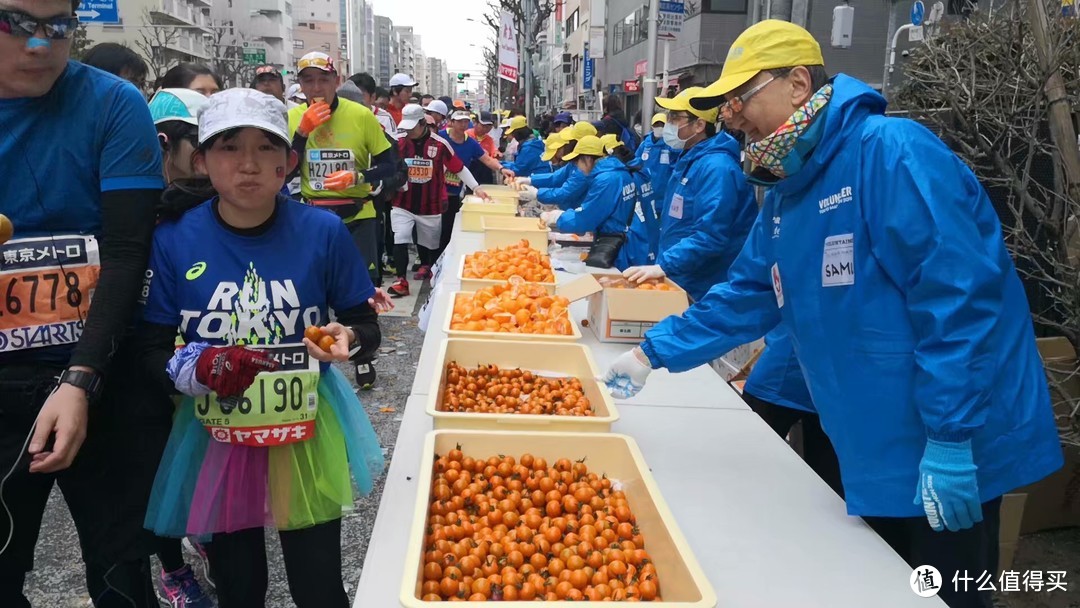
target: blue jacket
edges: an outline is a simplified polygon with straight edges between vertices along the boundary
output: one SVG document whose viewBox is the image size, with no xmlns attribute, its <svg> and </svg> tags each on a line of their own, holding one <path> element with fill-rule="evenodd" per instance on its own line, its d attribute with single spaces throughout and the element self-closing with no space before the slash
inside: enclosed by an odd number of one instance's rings
<svg viewBox="0 0 1080 608">
<path fill-rule="evenodd" d="M 821 141 L 799 171 L 773 186 L 743 250 L 730 270 L 728 282 L 718 285 L 680 317 L 670 317 L 648 332 L 642 348 L 655 366 L 682 372 L 762 335 L 781 322 L 788 329 L 822 424 L 838 454 L 849 514 L 902 517 L 923 515 L 923 506 L 914 504 L 919 464 L 927 440 L 971 441 L 982 502 L 1044 477 L 1062 466 L 1063 460 L 1041 360 L 1037 351 L 1026 296 L 1003 241 L 999 219 L 975 175 L 935 135 L 911 120 L 884 117 L 885 100 L 863 83 L 840 74 L 834 80 L 834 94 L 824 110 Z"/>
<path fill-rule="evenodd" d="M 666 200 L 665 194 L 669 177 L 677 159 L 678 153 L 670 148 L 663 140 L 649 133 L 643 139 L 635 154 L 635 162 L 647 172 L 652 183 L 655 195 L 660 202 Z"/>
<path fill-rule="evenodd" d="M 516 176 L 527 177 L 535 173 L 547 173 L 551 171 L 550 163 L 539 160 L 545 149 L 544 142 L 534 137 L 520 144 L 514 162 L 503 162 L 501 166 L 514 172 Z"/>
<path fill-rule="evenodd" d="M 683 288 L 696 300 L 700 300 L 712 286 L 725 280 L 730 266 L 739 253 L 758 211 L 753 192 L 739 164 L 740 149 L 736 140 L 726 133 L 719 133 L 682 152 L 674 166 L 666 189 L 667 195 L 662 212 L 658 262 L 668 277 Z"/>
<path fill-rule="evenodd" d="M 638 201 L 635 208 L 635 218 L 629 229 L 637 233 L 637 238 L 646 241 L 648 246 L 643 261 L 637 261 L 642 258 L 631 259 L 631 265 L 651 265 L 656 263 L 660 236 L 660 220 L 656 195 L 647 172 L 643 170 L 632 168 L 632 174 L 638 194 Z"/>
<path fill-rule="evenodd" d="M 589 187 L 581 206 L 564 212 L 557 221 L 556 228 L 559 232 L 581 234 L 589 233 L 602 234 L 627 233 L 627 238 L 616 259 L 615 265 L 620 271 L 634 265 L 634 260 L 648 260 L 648 240 L 641 237 L 641 231 L 633 229 L 632 222 L 638 222 L 638 218 L 631 218 L 631 229 L 627 230 L 627 219 L 639 203 L 638 190 L 633 176 L 624 163 L 615 157 L 606 157 L 599 160 L 589 175 Z"/>
<path fill-rule="evenodd" d="M 798 360 L 795 355 L 790 337 L 785 326 L 780 324 L 765 336 L 766 347 L 759 357 L 744 385 L 744 392 L 767 402 L 797 410 L 811 412 L 816 412 Z"/>
<path fill-rule="evenodd" d="M 572 163 L 568 163 L 553 173 L 532 175 L 532 185 L 537 188 L 537 200 L 544 204 L 555 205 L 564 210 L 572 209 L 580 204 L 589 187 L 589 178 Z"/>
</svg>

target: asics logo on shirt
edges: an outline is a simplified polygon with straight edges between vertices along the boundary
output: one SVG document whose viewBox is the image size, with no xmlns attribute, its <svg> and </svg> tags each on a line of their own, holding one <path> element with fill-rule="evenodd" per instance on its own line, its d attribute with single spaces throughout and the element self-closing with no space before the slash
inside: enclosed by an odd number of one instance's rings
<svg viewBox="0 0 1080 608">
<path fill-rule="evenodd" d="M 207 262 L 197 262 L 186 272 L 185 277 L 188 281 L 193 281 L 199 278 L 207 269 Z"/>
<path fill-rule="evenodd" d="M 852 187 L 847 186 L 842 188 L 839 192 L 823 199 L 819 200 L 819 213 L 822 214 L 833 210 L 837 208 L 842 204 L 853 201 Z"/>
</svg>

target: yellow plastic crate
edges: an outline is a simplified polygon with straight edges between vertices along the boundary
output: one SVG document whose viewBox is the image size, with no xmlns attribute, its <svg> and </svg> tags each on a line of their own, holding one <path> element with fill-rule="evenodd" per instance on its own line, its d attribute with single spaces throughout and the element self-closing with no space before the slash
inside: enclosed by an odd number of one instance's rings
<svg viewBox="0 0 1080 608">
<path fill-rule="evenodd" d="M 512 340 L 532 343 L 537 342 L 574 342 L 581 339 L 582 335 L 578 323 L 568 311 L 568 316 L 572 331 L 572 335 L 525 334 L 519 333 L 454 330 L 450 329 L 454 312 L 454 305 L 458 296 L 472 296 L 474 292 L 461 291 L 452 293 L 451 304 L 448 308 L 443 327 L 443 331 L 449 336 L 466 338 Z"/>
<path fill-rule="evenodd" d="M 508 185 L 482 185 L 482 191 L 493 199 L 500 201 L 509 201 L 517 205 L 520 195 L 519 191 Z"/>
<path fill-rule="evenodd" d="M 487 287 L 497 285 L 506 284 L 508 280 L 502 279 L 489 279 L 467 278 L 463 275 L 467 256 L 462 256 L 458 270 L 457 277 L 460 281 L 462 290 L 475 292 Z M 554 295 L 556 291 L 556 282 L 544 283 L 539 281 L 538 285 L 542 285 L 549 295 Z"/>
<path fill-rule="evenodd" d="M 445 454 L 459 445 L 465 455 L 477 458 L 500 454 L 518 456 L 529 453 L 552 462 L 563 457 L 574 461 L 585 458 L 590 471 L 605 475 L 621 484 L 645 542 L 645 547 L 655 563 L 663 601 L 648 604 L 665 608 L 714 608 L 717 602 L 716 595 L 691 550 L 663 498 L 635 441 L 626 435 L 614 434 L 441 430 L 427 434 L 417 484 L 419 489 L 409 541 L 399 601 L 406 608 L 426 608 L 434 603 L 420 600 L 425 533 L 433 474 L 432 466 L 437 454 Z M 508 608 L 527 608 L 535 606 L 536 602 L 499 602 L 500 606 Z"/>
<path fill-rule="evenodd" d="M 619 418 L 615 404 L 609 392 L 596 380 L 600 372 L 587 347 L 575 344 L 511 342 L 496 340 L 464 339 L 447 339 L 441 343 L 436 372 L 428 395 L 427 412 L 433 419 L 435 429 L 454 428 L 489 430 L 522 430 L 580 432 L 609 432 L 612 424 Z M 446 412 L 441 409 L 445 385 L 446 364 L 452 361 L 469 368 L 493 364 L 504 369 L 521 368 L 535 373 L 573 376 L 581 381 L 585 395 L 589 400 L 595 415 L 590 417 L 540 415 Z"/>
<path fill-rule="evenodd" d="M 537 218 L 494 216 L 486 216 L 481 219 L 482 228 L 484 232 L 484 244 L 487 249 L 516 245 L 522 240 L 528 241 L 530 247 L 546 254 L 548 250 L 548 243 L 550 230 Z"/>
<path fill-rule="evenodd" d="M 518 207 L 517 200 L 493 198 L 492 201 L 486 201 L 474 196 L 465 196 L 460 215 L 462 230 L 474 232 L 482 232 L 482 217 L 489 216 L 512 217 L 516 215 Z"/>
</svg>

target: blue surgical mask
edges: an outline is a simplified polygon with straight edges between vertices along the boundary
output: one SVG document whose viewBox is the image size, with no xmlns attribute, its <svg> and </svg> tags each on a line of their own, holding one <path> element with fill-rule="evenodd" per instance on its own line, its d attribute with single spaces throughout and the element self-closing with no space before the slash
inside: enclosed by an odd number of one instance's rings
<svg viewBox="0 0 1080 608">
<path fill-rule="evenodd" d="M 675 124 L 670 122 L 665 124 L 662 135 L 664 142 L 671 148 L 675 150 L 683 150 L 688 140 L 679 137 L 679 127 Z"/>
</svg>

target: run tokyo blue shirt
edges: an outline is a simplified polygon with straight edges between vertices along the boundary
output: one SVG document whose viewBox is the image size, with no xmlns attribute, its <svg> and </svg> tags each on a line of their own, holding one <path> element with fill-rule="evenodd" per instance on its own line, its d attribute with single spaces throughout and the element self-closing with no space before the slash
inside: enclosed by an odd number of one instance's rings
<svg viewBox="0 0 1080 608">
<path fill-rule="evenodd" d="M 139 189 L 159 189 L 163 187 L 161 156 L 156 132 L 145 98 L 129 82 L 71 60 L 54 87 L 45 96 L 34 98 L 0 99 L 0 164 L 3 174 L 0 184 L 0 200 L 4 201 L 3 211 L 13 222 L 16 238 L 69 234 L 99 235 L 101 228 L 101 193 L 109 191 Z"/>
<path fill-rule="evenodd" d="M 468 167 L 486 153 L 477 140 L 467 136 L 463 143 L 458 143 L 452 139 L 447 130 L 445 129 L 438 133 L 450 143 L 454 151 L 455 155 L 459 157 L 464 165 Z M 462 184 L 460 178 L 455 173 L 446 173 L 445 178 L 448 196 L 461 196 Z"/>
<path fill-rule="evenodd" d="M 328 308 L 340 311 L 361 305 L 376 293 L 367 271 L 367 265 L 343 222 L 334 214 L 279 196 L 272 225 L 259 235 L 243 235 L 224 227 L 210 200 L 189 211 L 177 221 L 161 224 L 155 233 L 146 283 L 143 320 L 156 324 L 176 326 L 186 343 L 205 342 L 214 345 L 265 345 L 302 343 L 305 327 L 329 322 Z"/>
</svg>

